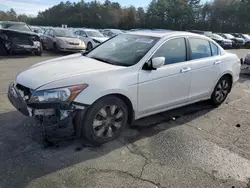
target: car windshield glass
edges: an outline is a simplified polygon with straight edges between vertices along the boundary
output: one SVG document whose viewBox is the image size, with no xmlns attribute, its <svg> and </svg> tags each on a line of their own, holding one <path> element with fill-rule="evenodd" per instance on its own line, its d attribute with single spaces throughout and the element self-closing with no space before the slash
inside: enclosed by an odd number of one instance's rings
<svg viewBox="0 0 250 188">
<path fill-rule="evenodd" d="M 244 37 L 248 39 L 250 39 L 250 36 L 246 34 L 243 34 Z"/>
<path fill-rule="evenodd" d="M 104 37 L 104 35 L 98 31 L 84 31 L 86 32 L 88 36 L 93 37 Z"/>
<path fill-rule="evenodd" d="M 72 38 L 76 37 L 74 33 L 73 32 L 73 31 L 65 29 L 58 29 L 54 30 L 55 32 L 55 36 L 60 37 L 72 37 Z"/>
<path fill-rule="evenodd" d="M 213 38 L 217 39 L 218 40 L 223 40 L 223 39 L 220 35 L 214 34 L 213 33 Z"/>
<path fill-rule="evenodd" d="M 159 39 L 160 38 L 146 36 L 136 35 L 127 34 L 123 34 L 115 37 L 102 44 L 87 54 L 87 57 L 93 58 L 103 62 L 112 64 L 120 66 L 130 66 L 134 65 L 139 62 L 144 55 L 154 46 Z"/>
<path fill-rule="evenodd" d="M 119 34 L 124 33 L 120 30 L 118 30 L 114 29 L 116 30 L 111 30 L 111 32 L 113 32 L 115 34 Z"/>
<path fill-rule="evenodd" d="M 0 27 L 4 29 L 8 29 L 20 31 L 26 31 L 30 32 L 31 30 L 28 25 L 21 23 L 0 23 L 1 26 Z"/>
<path fill-rule="evenodd" d="M 230 34 L 223 34 L 229 39 L 235 38 L 234 37 L 234 36 Z"/>
</svg>

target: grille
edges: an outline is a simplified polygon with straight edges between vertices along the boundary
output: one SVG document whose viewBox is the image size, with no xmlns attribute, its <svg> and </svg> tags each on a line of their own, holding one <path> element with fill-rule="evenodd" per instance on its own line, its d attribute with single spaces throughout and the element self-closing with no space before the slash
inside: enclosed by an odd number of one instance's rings
<svg viewBox="0 0 250 188">
<path fill-rule="evenodd" d="M 12 43 L 19 45 L 33 45 L 33 42 L 27 37 L 12 37 Z"/>
<path fill-rule="evenodd" d="M 69 42 L 70 45 L 79 45 L 79 43 Z"/>
</svg>

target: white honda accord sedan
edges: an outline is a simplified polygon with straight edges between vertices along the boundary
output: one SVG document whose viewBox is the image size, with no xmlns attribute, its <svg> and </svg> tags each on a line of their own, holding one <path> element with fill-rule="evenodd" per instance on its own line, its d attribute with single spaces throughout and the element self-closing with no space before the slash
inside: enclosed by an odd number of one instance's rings
<svg viewBox="0 0 250 188">
<path fill-rule="evenodd" d="M 94 143 L 102 144 L 118 137 L 125 126 L 135 120 L 171 109 L 208 99 L 215 105 L 220 105 L 224 101 L 239 78 L 240 70 L 240 60 L 236 55 L 228 53 L 212 40 L 204 36 L 183 32 L 167 32 L 142 31 L 122 34 L 115 37 L 88 52 L 71 55 L 39 63 L 18 74 L 15 83 L 10 83 L 8 94 L 9 100 L 19 111 L 28 116 L 38 116 L 42 118 L 53 119 L 53 124 L 71 117 L 77 136 L 83 136 Z"/>
</svg>

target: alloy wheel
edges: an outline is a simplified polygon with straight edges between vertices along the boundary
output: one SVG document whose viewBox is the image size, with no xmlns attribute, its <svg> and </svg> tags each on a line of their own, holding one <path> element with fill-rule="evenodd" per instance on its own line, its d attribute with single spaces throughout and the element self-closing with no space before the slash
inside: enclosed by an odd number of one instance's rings
<svg viewBox="0 0 250 188">
<path fill-rule="evenodd" d="M 98 113 L 95 116 L 95 117 L 93 121 L 93 127 L 94 133 L 97 137 L 102 138 L 108 139 L 114 137 L 116 134 L 121 128 L 124 123 L 124 114 L 125 114 L 121 107 L 120 107 L 117 105 L 109 105 L 100 109 Z"/>
<path fill-rule="evenodd" d="M 229 85 L 228 80 L 224 79 L 218 84 L 218 85 L 215 92 L 215 97 L 218 103 L 220 103 L 226 99 L 224 98 L 226 98 L 229 91 L 230 83 Z"/>
</svg>

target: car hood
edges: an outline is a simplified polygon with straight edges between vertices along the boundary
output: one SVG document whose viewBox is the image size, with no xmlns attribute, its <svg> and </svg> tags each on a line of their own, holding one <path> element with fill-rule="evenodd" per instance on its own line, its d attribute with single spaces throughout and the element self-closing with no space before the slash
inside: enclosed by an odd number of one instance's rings
<svg viewBox="0 0 250 188">
<path fill-rule="evenodd" d="M 16 82 L 22 85 L 31 89 L 36 89 L 42 86 L 52 82 L 71 77 L 84 74 L 93 72 L 114 69 L 118 67 L 113 65 L 108 64 L 89 58 L 82 56 L 79 52 L 79 54 L 70 55 L 39 63 L 32 66 L 28 69 L 22 72 L 17 75 Z"/>
<path fill-rule="evenodd" d="M 66 42 L 75 43 L 79 43 L 80 41 L 81 40 L 77 38 L 67 37 L 57 37 L 55 38 L 60 39 Z"/>
<path fill-rule="evenodd" d="M 103 42 L 109 39 L 110 38 L 104 37 L 90 37 L 93 39 L 97 40 L 101 42 Z"/>
</svg>

